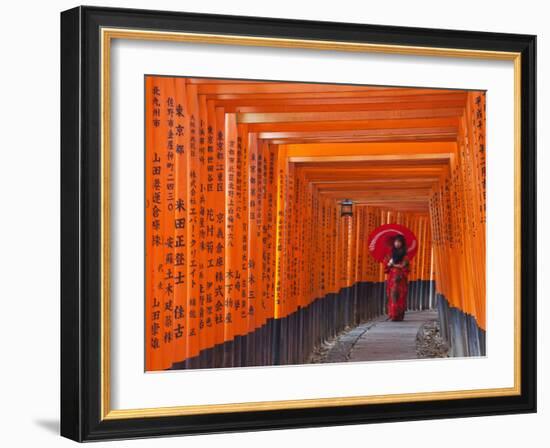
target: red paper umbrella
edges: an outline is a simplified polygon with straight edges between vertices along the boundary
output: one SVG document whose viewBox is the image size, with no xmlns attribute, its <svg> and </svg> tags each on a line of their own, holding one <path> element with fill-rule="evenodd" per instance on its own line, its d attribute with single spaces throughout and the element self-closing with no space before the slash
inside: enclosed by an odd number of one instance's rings
<svg viewBox="0 0 550 448">
<path fill-rule="evenodd" d="M 368 245 L 370 252 L 375 259 L 380 262 L 383 262 L 386 255 L 391 253 L 392 246 L 394 237 L 399 234 L 404 236 L 407 249 L 407 254 L 409 258 L 413 258 L 418 249 L 418 242 L 416 237 L 412 231 L 406 227 L 398 224 L 384 224 L 373 230 L 369 236 L 368 241 Z"/>
</svg>

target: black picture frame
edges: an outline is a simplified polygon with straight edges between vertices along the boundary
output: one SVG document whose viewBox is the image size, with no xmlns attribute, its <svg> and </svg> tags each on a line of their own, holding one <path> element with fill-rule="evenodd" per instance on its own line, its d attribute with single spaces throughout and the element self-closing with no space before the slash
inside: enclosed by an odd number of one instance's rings
<svg viewBox="0 0 550 448">
<path fill-rule="evenodd" d="M 295 20 L 94 7 L 78 7 L 61 13 L 61 333 L 61 435 L 77 441 L 129 438 L 306 427 L 536 412 L 536 214 L 536 36 L 527 35 Z M 409 46 L 513 52 L 521 53 L 521 307 L 521 394 L 513 396 L 474 398 L 414 402 L 204 414 L 196 415 L 109 419 L 101 419 L 101 318 L 101 273 L 100 220 L 101 216 L 100 103 L 100 32 L 101 27 L 122 28 L 327 41 L 356 42 Z"/>
</svg>

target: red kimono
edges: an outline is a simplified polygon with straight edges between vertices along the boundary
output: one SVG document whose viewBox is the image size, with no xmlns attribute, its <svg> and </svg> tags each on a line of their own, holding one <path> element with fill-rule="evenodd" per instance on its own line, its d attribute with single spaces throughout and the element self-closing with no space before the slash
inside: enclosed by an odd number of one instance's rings
<svg viewBox="0 0 550 448">
<path fill-rule="evenodd" d="M 392 255 L 385 256 L 384 265 L 384 272 L 388 274 L 387 279 L 386 290 L 388 301 L 388 317 L 393 321 L 399 321 L 403 320 L 407 304 L 408 279 L 407 278 L 410 271 L 410 262 L 407 255 L 404 256 L 399 266 L 386 266 Z"/>
</svg>

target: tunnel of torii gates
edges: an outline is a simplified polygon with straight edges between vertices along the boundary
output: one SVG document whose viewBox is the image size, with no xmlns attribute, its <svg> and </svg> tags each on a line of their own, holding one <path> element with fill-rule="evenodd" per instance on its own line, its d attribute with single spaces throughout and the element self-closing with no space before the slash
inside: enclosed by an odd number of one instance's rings
<svg viewBox="0 0 550 448">
<path fill-rule="evenodd" d="M 485 92 L 475 91 L 149 76 L 145 80 L 146 153 L 145 158 L 145 301 L 145 370 L 293 364 L 305 363 L 316 346 L 346 328 L 385 314 L 384 268 L 368 252 L 367 241 L 370 231 L 383 223 L 401 223 L 414 230 L 420 245 L 409 276 L 408 310 L 438 308 L 443 337 L 447 339 L 453 356 L 485 355 Z M 354 202 L 352 216 L 341 216 L 340 202 L 347 198 Z"/>
</svg>

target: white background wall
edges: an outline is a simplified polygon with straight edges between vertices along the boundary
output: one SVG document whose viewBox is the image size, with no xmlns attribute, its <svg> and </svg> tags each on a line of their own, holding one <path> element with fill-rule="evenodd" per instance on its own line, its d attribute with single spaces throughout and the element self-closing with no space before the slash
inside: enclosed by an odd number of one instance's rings
<svg viewBox="0 0 550 448">
<path fill-rule="evenodd" d="M 2 314 L 0 318 L 0 337 L 2 360 L 0 364 L 0 440 L 3 446 L 19 446 L 35 443 L 41 446 L 67 446 L 73 442 L 58 437 L 59 393 L 59 18 L 59 12 L 79 4 L 67 1 L 34 2 L 21 0 L 4 2 L 2 6 L 0 77 L 0 110 L 1 150 L 0 191 L 2 209 L 0 223 L 0 270 Z M 163 0 L 151 1 L 113 1 L 87 2 L 96 5 L 319 20 L 344 21 L 377 24 L 538 34 L 538 136 L 539 262 L 539 414 L 364 425 L 354 425 L 323 428 L 140 440 L 96 445 L 101 446 L 173 446 L 185 444 L 201 447 L 219 443 L 227 447 L 255 447 L 315 445 L 320 446 L 341 446 L 348 444 L 379 446 L 444 446 L 449 448 L 466 446 L 517 446 L 531 442 L 533 446 L 547 446 L 550 396 L 544 378 L 548 365 L 548 356 L 543 357 L 543 350 L 549 343 L 549 332 L 542 329 L 542 323 L 550 318 L 544 299 L 549 294 L 542 277 L 550 274 L 541 254 L 549 252 L 549 239 L 542 231 L 548 223 L 549 209 L 545 194 L 549 186 L 549 157 L 544 152 L 545 125 L 550 119 L 548 89 L 545 82 L 550 55 L 545 38 L 550 35 L 549 14 L 543 1 L 495 1 L 487 2 L 464 0 L 457 2 L 400 0 L 369 2 L 342 0 L 332 2 L 284 0 L 271 1 L 245 0 L 204 0 L 193 2 Z"/>
</svg>

